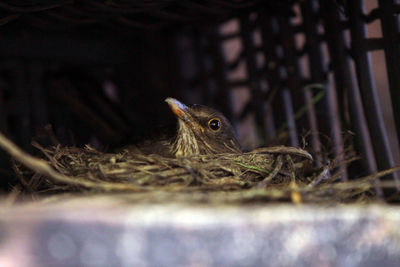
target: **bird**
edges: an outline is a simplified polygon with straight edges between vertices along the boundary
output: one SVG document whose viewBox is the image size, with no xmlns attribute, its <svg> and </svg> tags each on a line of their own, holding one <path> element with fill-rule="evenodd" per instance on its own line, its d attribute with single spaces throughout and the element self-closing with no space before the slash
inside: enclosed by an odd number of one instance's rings
<svg viewBox="0 0 400 267">
<path fill-rule="evenodd" d="M 177 117 L 177 127 L 172 134 L 165 133 L 156 137 L 145 140 L 135 145 L 136 149 L 145 154 L 158 154 L 162 156 L 175 158 L 196 155 L 204 155 L 226 153 L 241 153 L 242 151 L 240 144 L 237 139 L 235 134 L 234 129 L 228 119 L 220 112 L 210 107 L 196 104 L 187 105 L 174 98 L 169 97 L 164 100 L 169 106 L 172 112 Z"/>
</svg>

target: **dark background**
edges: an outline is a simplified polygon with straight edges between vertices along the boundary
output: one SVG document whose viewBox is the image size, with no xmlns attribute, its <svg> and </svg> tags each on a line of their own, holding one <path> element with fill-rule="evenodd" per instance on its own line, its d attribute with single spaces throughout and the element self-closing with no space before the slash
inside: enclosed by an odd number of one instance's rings
<svg viewBox="0 0 400 267">
<path fill-rule="evenodd" d="M 88 143 L 99 149 L 109 151 L 129 143 L 158 126 L 175 123 L 175 119 L 164 102 L 165 97 L 174 97 L 188 103 L 206 104 L 221 110 L 233 122 L 241 142 L 246 149 L 264 145 L 282 144 L 306 148 L 314 154 L 316 166 L 322 166 L 329 159 L 345 160 L 347 150 L 352 147 L 362 159 L 343 168 L 343 179 L 364 175 L 393 166 L 399 162 L 398 136 L 396 130 L 400 124 L 397 117 L 400 101 L 398 93 L 400 85 L 399 76 L 400 60 L 398 12 L 400 8 L 395 0 L 360 0 L 252 1 L 248 0 L 226 1 L 166 1 L 47 1 L 43 0 L 27 1 L 20 0 L 0 2 L 0 130 L 29 153 L 37 153 L 31 145 L 32 140 L 38 140 L 44 145 L 57 144 L 82 146 Z M 1 189 L 7 190 L 16 182 L 7 154 L 0 152 Z M 397 180 L 397 174 L 388 178 Z M 306 87 L 311 84 L 319 84 L 314 87 Z"/>
</svg>

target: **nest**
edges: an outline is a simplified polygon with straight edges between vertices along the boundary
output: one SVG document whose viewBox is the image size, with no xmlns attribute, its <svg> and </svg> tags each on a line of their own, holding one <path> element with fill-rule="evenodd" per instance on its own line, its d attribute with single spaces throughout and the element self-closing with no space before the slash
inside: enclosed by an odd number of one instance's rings
<svg viewBox="0 0 400 267">
<path fill-rule="evenodd" d="M 33 157 L 25 153 L 3 136 L 0 136 L 0 145 L 25 167 L 15 163 L 15 170 L 21 182 L 20 188 L 33 196 L 66 193 L 81 194 L 130 192 L 141 201 L 161 201 L 182 198 L 186 201 L 248 202 L 261 201 L 290 201 L 296 203 L 309 202 L 313 203 L 328 202 L 367 202 L 381 199 L 376 189 L 380 177 L 396 171 L 395 168 L 353 181 L 342 182 L 338 164 L 335 160 L 321 168 L 312 168 L 312 155 L 301 149 L 280 146 L 258 149 L 249 153 L 235 154 L 201 155 L 177 158 L 165 158 L 158 155 L 145 155 L 131 152 L 127 150 L 120 153 L 103 153 L 89 146 L 82 148 L 57 146 L 46 148 L 34 143 L 44 156 L 45 160 Z M 394 187 L 393 183 L 380 183 L 380 187 Z"/>
</svg>

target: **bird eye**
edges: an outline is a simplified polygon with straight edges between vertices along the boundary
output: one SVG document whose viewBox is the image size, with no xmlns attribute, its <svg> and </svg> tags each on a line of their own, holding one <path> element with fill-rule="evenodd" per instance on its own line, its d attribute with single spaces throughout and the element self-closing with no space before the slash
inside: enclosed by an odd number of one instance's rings
<svg viewBox="0 0 400 267">
<path fill-rule="evenodd" d="M 218 131 L 220 129 L 221 125 L 221 123 L 219 119 L 213 118 L 215 119 L 211 119 L 208 123 L 209 128 L 214 131 Z"/>
</svg>

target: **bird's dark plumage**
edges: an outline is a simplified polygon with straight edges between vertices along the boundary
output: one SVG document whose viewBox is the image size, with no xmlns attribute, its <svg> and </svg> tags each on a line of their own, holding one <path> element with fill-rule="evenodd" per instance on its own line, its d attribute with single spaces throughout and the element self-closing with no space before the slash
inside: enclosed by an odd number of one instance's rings
<svg viewBox="0 0 400 267">
<path fill-rule="evenodd" d="M 147 140 L 136 147 L 145 154 L 158 154 L 169 157 L 174 157 L 204 154 L 233 153 L 237 153 L 241 152 L 240 146 L 235 136 L 233 128 L 227 118 L 220 112 L 210 107 L 199 105 L 186 105 L 175 99 L 167 97 L 166 101 L 169 105 L 172 111 L 178 119 L 178 124 L 176 132 L 171 136 L 161 136 L 157 139 Z"/>
</svg>

